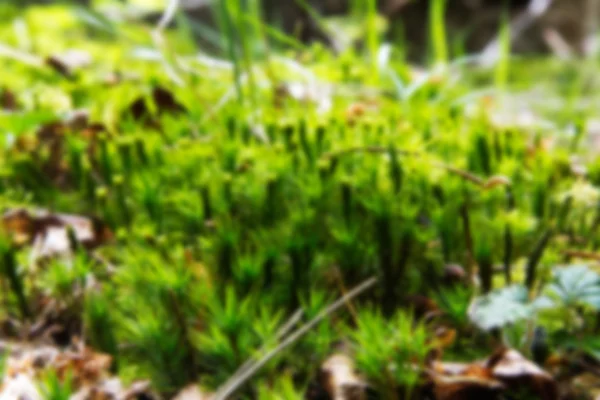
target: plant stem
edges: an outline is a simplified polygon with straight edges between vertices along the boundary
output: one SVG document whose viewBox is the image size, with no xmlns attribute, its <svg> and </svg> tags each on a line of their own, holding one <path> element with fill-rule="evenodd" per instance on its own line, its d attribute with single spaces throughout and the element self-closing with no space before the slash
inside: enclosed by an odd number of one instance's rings
<svg viewBox="0 0 600 400">
<path fill-rule="evenodd" d="M 532 289 L 535 283 L 537 274 L 537 267 L 546 248 L 553 234 L 553 229 L 548 229 L 542 236 L 538 242 L 535 246 L 528 260 L 526 267 L 526 275 L 525 284 L 528 289 Z"/>
</svg>

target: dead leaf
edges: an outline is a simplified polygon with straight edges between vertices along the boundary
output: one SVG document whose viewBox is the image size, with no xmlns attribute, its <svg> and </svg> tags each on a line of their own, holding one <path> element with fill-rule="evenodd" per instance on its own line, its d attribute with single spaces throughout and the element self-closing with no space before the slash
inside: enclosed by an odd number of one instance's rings
<svg viewBox="0 0 600 400">
<path fill-rule="evenodd" d="M 343 354 L 337 354 L 328 358 L 323 364 L 319 373 L 319 382 L 328 394 L 331 400 L 366 400 L 366 384 L 364 380 L 357 376 L 354 368 L 354 364 L 351 358 Z"/>
<path fill-rule="evenodd" d="M 184 112 L 186 111 L 185 107 L 178 102 L 177 101 L 171 92 L 164 88 L 157 86 L 152 91 L 151 98 L 156 108 L 156 114 L 161 115 L 159 114 L 167 113 L 174 114 Z M 145 97 L 141 96 L 134 101 L 128 108 L 128 110 L 136 121 L 145 120 L 149 121 L 153 117 L 152 112 L 149 108 Z"/>
<path fill-rule="evenodd" d="M 471 364 L 453 363 L 434 362 L 430 374 L 433 384 L 433 391 L 436 400 L 453 400 L 498 399 L 504 388 L 504 385 L 493 377 L 490 370 L 485 366 L 478 363 Z"/>
<path fill-rule="evenodd" d="M 106 131 L 105 125 L 98 123 L 90 123 L 88 110 L 80 109 L 73 111 L 62 120 L 55 120 L 44 124 L 38 128 L 34 138 L 24 135 L 19 137 L 13 148 L 16 152 L 25 153 L 30 156 L 32 160 L 38 164 L 41 171 L 53 184 L 61 188 L 65 188 L 70 184 L 68 164 L 65 155 L 67 134 L 78 135 L 87 141 L 87 150 L 90 160 L 94 162 L 96 145 L 101 133 Z"/>
<path fill-rule="evenodd" d="M 85 51 L 73 49 L 61 54 L 53 55 L 50 56 L 45 59 L 46 64 L 62 75 L 68 78 L 73 78 L 76 71 L 77 71 L 90 65 L 92 61 L 91 55 Z"/>
<path fill-rule="evenodd" d="M 12 209 L 5 212 L 1 219 L 4 229 L 13 239 L 17 245 L 28 244 L 33 244 L 36 259 L 71 253 L 71 245 L 68 231 L 71 230 L 77 243 L 88 249 L 93 249 L 109 241 L 112 237 L 112 231 L 99 219 L 67 214 L 53 214 L 43 210 L 31 211 L 24 209 Z"/>
<path fill-rule="evenodd" d="M 557 400 L 559 397 L 557 384 L 553 377 L 534 363 L 523 356 L 515 350 L 511 349 L 501 349 L 487 360 L 487 365 L 492 371 L 493 377 L 504 384 L 509 392 L 525 389 L 527 389 L 540 400 Z"/>
<path fill-rule="evenodd" d="M 200 389 L 197 385 L 193 384 L 182 389 L 172 400 L 210 400 L 214 397 L 212 394 L 206 393 Z"/>
<path fill-rule="evenodd" d="M 8 346 L 10 352 L 6 364 L 6 371 L 3 384 L 0 388 L 0 399 L 4 400 L 21 399 L 43 400 L 43 396 L 39 392 L 40 379 L 48 372 L 52 372 L 56 374 L 59 380 L 64 381 L 69 375 L 75 393 L 71 395 L 70 400 L 111 400 L 157 399 L 150 389 L 150 384 L 146 381 L 138 381 L 131 384 L 128 388 L 123 386 L 122 382 L 117 378 L 112 376 L 110 371 L 112 357 L 106 354 L 96 352 L 77 342 L 72 348 L 61 350 L 53 346 L 37 346 L 13 344 Z"/>
<path fill-rule="evenodd" d="M 6 88 L 2 88 L 0 92 L 0 108 L 9 111 L 16 111 L 18 108 L 18 104 L 16 96 L 13 92 Z"/>
</svg>

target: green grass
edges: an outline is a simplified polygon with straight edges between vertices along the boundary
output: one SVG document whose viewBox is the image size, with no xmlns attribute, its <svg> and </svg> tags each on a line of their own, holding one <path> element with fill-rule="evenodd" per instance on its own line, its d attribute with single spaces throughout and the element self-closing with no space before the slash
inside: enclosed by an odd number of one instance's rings
<svg viewBox="0 0 600 400">
<path fill-rule="evenodd" d="M 300 324 L 320 315 L 329 304 L 374 275 L 379 282 L 279 352 L 237 391 L 242 398 L 301 398 L 324 360 L 346 342 L 360 370 L 386 398 L 417 393 L 420 382 L 412 367 L 423 362 L 430 347 L 430 329 L 424 322 L 412 323 L 418 312 L 408 295 L 418 293 L 435 299 L 460 337 L 448 352 L 455 357 L 492 351 L 466 313 L 472 296 L 501 288 L 508 281 L 525 284 L 535 292 L 552 278 L 551 269 L 570 260 L 564 251 L 596 252 L 599 208 L 600 163 L 583 132 L 576 141 L 569 130 L 582 128 L 594 118 L 595 91 L 583 86 L 578 64 L 559 64 L 551 59 L 511 59 L 507 25 L 502 29 L 503 54 L 493 70 L 450 61 L 443 16 L 446 1 L 433 1 L 430 18 L 433 62 L 424 79 L 405 61 L 391 58 L 385 73 L 374 77 L 381 40 L 374 1 L 353 3 L 365 7 L 366 45 L 336 56 L 319 45 L 306 46 L 261 22 L 258 1 L 249 2 L 248 10 L 233 1 L 221 1 L 219 10 L 225 60 L 196 62 L 189 27 L 163 31 L 169 61 L 183 82 L 176 84 L 165 63 L 136 57 L 141 48 L 160 52 L 143 23 L 112 23 L 117 37 L 89 24 L 63 6 L 25 9 L 22 18 L 31 33 L 28 51 L 43 57 L 75 47 L 89 52 L 94 63 L 68 80 L 47 67 L 35 68 L 13 59 L 4 59 L 0 86 L 17 94 L 19 112 L 0 111 L 0 209 L 23 207 L 94 216 L 107 223 L 116 237 L 90 254 L 80 248 L 73 259 L 30 264 L 30 247 L 15 248 L 4 234 L 1 241 L 3 291 L 0 316 L 34 323 L 43 299 L 55 298 L 67 304 L 81 325 L 74 334 L 84 334 L 90 347 L 115 356 L 115 372 L 126 381 L 147 377 L 158 392 L 170 396 L 192 381 L 214 391 L 250 359 L 256 361 L 285 340 L 277 335 L 291 315 L 302 309 Z M 89 109 L 91 121 L 104 124 L 107 131 L 93 138 L 75 127 L 48 138 L 38 137 L 39 126 L 80 108 Z M 469 289 L 446 287 L 444 265 L 458 263 L 475 276 Z M 186 111 L 176 113 L 153 100 L 151 92 L 164 87 Z M 0 42 L 14 48 L 21 46 L 12 24 L 0 23 Z M 55 398 L 64 398 L 71 387 L 49 375 L 46 386 Z M 141 96 L 150 111 L 145 120 L 133 116 L 129 106 Z M 121 83 L 107 86 L 103 76 L 116 69 L 125 77 Z M 532 127 L 510 119 L 525 112 L 534 116 Z M 545 319 L 552 336 L 571 328 Z M 577 176 L 572 167 L 575 160 L 587 168 L 587 176 Z M 295 98 L 291 83 L 303 85 L 307 93 Z M 593 319 L 590 307 L 581 318 Z M 327 99 L 331 107 L 319 107 Z"/>
</svg>

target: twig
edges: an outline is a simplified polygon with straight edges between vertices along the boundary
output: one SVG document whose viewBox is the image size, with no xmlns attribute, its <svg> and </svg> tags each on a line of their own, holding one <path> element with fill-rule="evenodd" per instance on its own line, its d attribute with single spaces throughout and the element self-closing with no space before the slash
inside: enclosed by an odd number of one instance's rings
<svg viewBox="0 0 600 400">
<path fill-rule="evenodd" d="M 562 60 L 568 60 L 573 58 L 573 50 L 569 43 L 565 39 L 556 29 L 548 28 L 543 33 L 543 38 L 545 42 L 552 51 L 555 56 Z"/>
<path fill-rule="evenodd" d="M 278 341 L 290 332 L 290 331 L 299 321 L 302 318 L 304 311 L 300 308 L 291 316 L 277 332 L 272 341 Z M 229 379 L 229 382 L 241 375 L 254 365 L 254 361 L 251 357 L 243 364 L 238 369 Z M 270 344 L 271 340 L 265 343 L 258 351 L 257 354 L 261 354 L 266 348 L 268 344 Z"/>
<path fill-rule="evenodd" d="M 510 22 L 510 39 L 512 43 L 549 9 L 553 2 L 553 0 L 531 0 L 527 8 Z M 491 65 L 498 61 L 500 54 L 501 40 L 499 35 L 486 45 L 480 56 L 480 62 L 484 65 Z"/>
<path fill-rule="evenodd" d="M 449 172 L 475 184 L 485 190 L 494 188 L 501 185 L 510 186 L 511 183 L 509 179 L 500 175 L 496 175 L 491 177 L 486 180 L 469 172 L 442 162 L 433 162 L 432 165 L 436 167 L 442 168 Z M 327 153 L 322 156 L 323 160 L 332 159 L 354 153 L 361 153 L 383 154 L 392 151 L 399 155 L 419 157 L 423 155 L 420 153 L 381 146 L 375 145 L 370 146 L 356 146 Z"/>
<path fill-rule="evenodd" d="M 162 16 L 157 25 L 156 29 L 159 31 L 163 31 L 172 21 L 180 5 L 180 0 L 170 0 Z"/>
<path fill-rule="evenodd" d="M 184 82 L 176 68 L 175 62 L 177 58 L 173 55 L 171 55 L 170 60 L 167 56 L 167 48 L 166 41 L 163 35 L 163 31 L 172 21 L 180 5 L 180 0 L 170 0 L 169 3 L 156 27 L 152 32 L 151 36 L 155 46 L 161 56 L 160 61 L 163 65 L 165 72 L 173 82 L 179 86 L 183 86 Z"/>
<path fill-rule="evenodd" d="M 573 257 L 590 260 L 599 261 L 600 261 L 600 253 L 590 252 L 591 251 L 576 250 L 572 250 L 568 249 L 563 251 L 563 254 L 567 256 L 568 257 Z"/>
<path fill-rule="evenodd" d="M 32 54 L 24 52 L 20 50 L 11 47 L 5 44 L 0 42 L 0 57 L 5 57 L 13 59 L 33 67 L 40 68 L 44 67 L 44 60 L 41 58 Z"/>
<path fill-rule="evenodd" d="M 468 172 L 446 164 L 442 163 L 435 163 L 435 165 L 444 169 L 451 173 L 455 174 L 481 187 L 485 186 L 485 181 L 481 178 Z"/>
<path fill-rule="evenodd" d="M 266 354 L 251 367 L 234 379 L 231 379 L 218 389 L 214 396 L 211 400 L 225 400 L 277 354 L 289 346 L 313 328 L 326 317 L 344 305 L 349 300 L 357 296 L 374 285 L 377 281 L 377 277 L 372 277 L 361 284 L 333 303 L 331 304 L 310 321 L 299 328 L 291 334 L 275 348 Z"/>
<path fill-rule="evenodd" d="M 589 57 L 592 57 L 596 55 L 598 51 L 598 16 L 600 13 L 600 1 L 596 0 L 587 0 L 585 3 L 585 18 L 584 22 L 585 30 L 585 35 L 583 47 L 584 54 Z"/>
</svg>

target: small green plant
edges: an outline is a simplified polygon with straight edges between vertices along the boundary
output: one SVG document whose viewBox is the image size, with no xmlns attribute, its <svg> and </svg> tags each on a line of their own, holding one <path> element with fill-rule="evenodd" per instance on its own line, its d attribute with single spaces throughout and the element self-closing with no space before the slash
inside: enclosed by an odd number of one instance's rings
<svg viewBox="0 0 600 400">
<path fill-rule="evenodd" d="M 72 373 L 71 371 L 67 371 L 64 377 L 61 378 L 55 370 L 50 369 L 45 372 L 40 385 L 40 391 L 44 399 L 53 400 L 69 400 L 74 393 Z"/>
<path fill-rule="evenodd" d="M 0 231 L 0 265 L 3 281 L 8 283 L 12 294 L 16 297 L 17 305 L 22 317 L 26 318 L 31 315 L 25 290 L 22 273 L 19 273 L 16 256 L 16 251 L 13 247 L 10 240 Z M 8 296 L 10 294 L 5 292 L 4 296 Z"/>
<path fill-rule="evenodd" d="M 467 287 L 459 286 L 447 289 L 443 289 L 434 296 L 438 305 L 443 312 L 444 316 L 448 318 L 453 324 L 453 326 L 460 328 L 465 328 L 469 323 L 468 312 L 472 297 L 472 289 Z"/>
<path fill-rule="evenodd" d="M 304 389 L 296 387 L 293 381 L 293 377 L 287 375 L 277 379 L 274 383 L 266 382 L 259 384 L 257 398 L 259 400 L 301 400 L 305 398 Z"/>
<path fill-rule="evenodd" d="M 446 34 L 445 21 L 446 0 L 433 0 L 429 8 L 430 10 L 429 22 L 430 38 L 432 46 L 435 63 L 440 66 L 445 66 L 448 62 L 448 46 Z"/>
<path fill-rule="evenodd" d="M 415 321 L 410 314 L 403 312 L 398 312 L 388 320 L 384 319 L 378 312 L 364 312 L 359 316 L 357 330 L 351 334 L 354 342 L 355 358 L 358 370 L 365 374 L 368 378 L 386 398 L 392 399 L 399 398 L 399 393 L 405 392 L 406 398 L 410 398 L 410 394 L 419 382 L 421 374 L 421 369 L 424 365 L 425 359 L 430 349 L 427 340 L 427 332 L 425 326 Z"/>
</svg>

